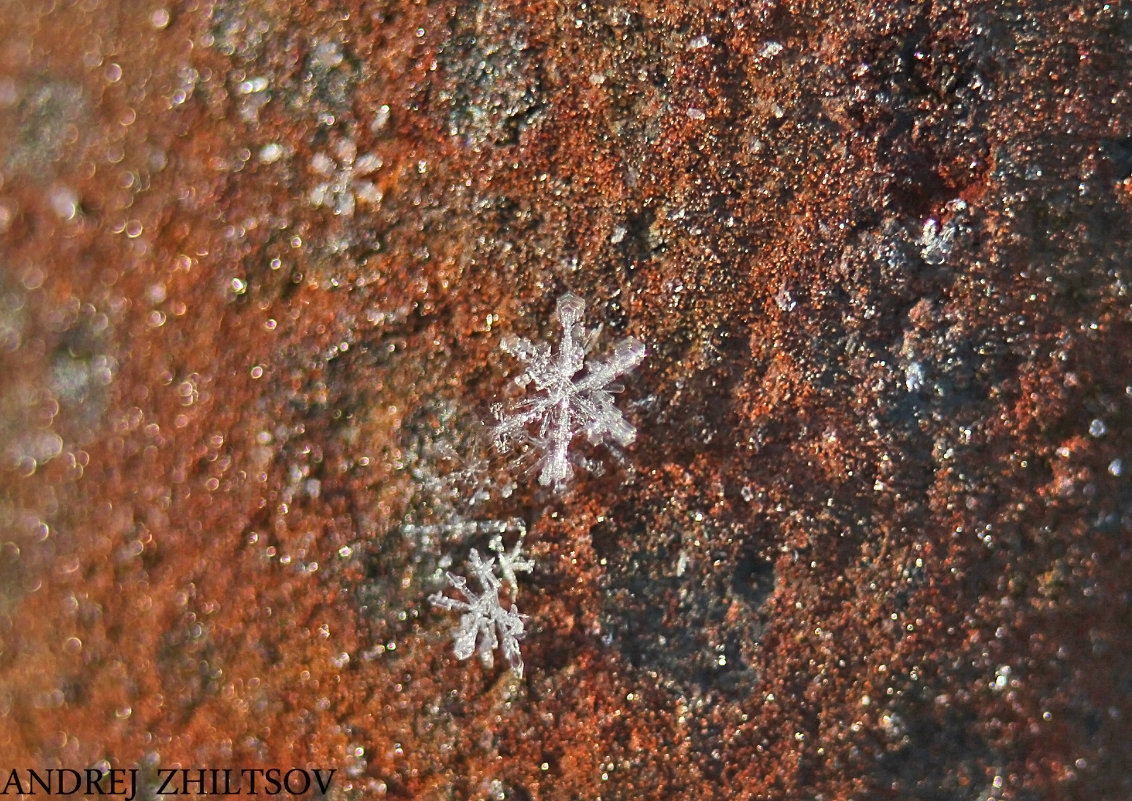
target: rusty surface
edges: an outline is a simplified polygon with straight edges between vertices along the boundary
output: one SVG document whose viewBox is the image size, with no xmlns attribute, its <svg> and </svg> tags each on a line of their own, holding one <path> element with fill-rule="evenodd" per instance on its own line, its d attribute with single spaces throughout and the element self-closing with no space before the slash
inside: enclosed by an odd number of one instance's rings
<svg viewBox="0 0 1132 801">
<path fill-rule="evenodd" d="M 0 17 L 0 767 L 336 766 L 333 798 L 1125 799 L 1131 791 L 1132 621 L 1132 318 L 1128 291 L 1132 250 L 1132 11 L 1120 3 L 704 3 L 588 4 L 1 1 Z M 554 496 L 486 445 L 484 426 L 518 366 L 498 348 L 505 334 L 553 338 L 553 304 L 567 290 L 587 298 L 598 350 L 633 335 L 650 349 L 618 400 L 639 431 L 622 461 L 596 450 L 607 471 Z M 478 539 L 410 534 L 447 511 L 420 478 L 444 462 L 449 448 L 482 460 L 487 517 L 524 520 L 535 567 L 517 598 L 528 617 L 524 677 L 452 658 L 449 616 L 427 602 Z"/>
</svg>

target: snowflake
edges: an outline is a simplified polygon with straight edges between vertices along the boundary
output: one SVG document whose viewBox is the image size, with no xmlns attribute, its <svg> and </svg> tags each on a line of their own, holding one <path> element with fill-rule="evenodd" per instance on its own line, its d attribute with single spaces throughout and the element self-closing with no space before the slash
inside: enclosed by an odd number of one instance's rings
<svg viewBox="0 0 1132 801">
<path fill-rule="evenodd" d="M 561 492 L 573 473 L 568 454 L 569 445 L 579 433 L 584 433 L 591 444 L 614 443 L 624 447 L 633 441 L 636 431 L 613 403 L 613 395 L 622 388 L 611 381 L 636 367 L 646 355 L 645 346 L 635 338 L 626 338 L 615 345 L 613 355 L 605 361 L 585 362 L 590 340 L 580 322 L 585 306 L 583 298 L 567 293 L 557 301 L 556 317 L 563 330 L 561 344 L 554 354 L 546 343 L 535 344 L 524 338 L 508 338 L 500 345 L 504 351 L 522 361 L 526 369 L 519 381 L 522 385 L 533 384 L 534 393 L 505 409 L 501 403 L 492 408 L 499 423 L 494 427 L 495 442 L 501 452 L 508 452 L 516 441 L 527 442 L 543 454 L 536 465 L 540 468 L 539 483 Z"/>
<path fill-rule="evenodd" d="M 494 663 L 494 651 L 499 648 L 518 677 L 522 676 L 523 664 L 518 642 L 524 635 L 524 618 L 513 605 L 505 610 L 500 603 L 498 594 L 502 584 L 494 571 L 494 559 L 483 561 L 476 550 L 472 548 L 469 559 L 471 570 L 483 590 L 479 596 L 469 590 L 466 578 L 446 572 L 449 583 L 468 600 L 463 601 L 447 597 L 441 593 L 434 593 L 429 600 L 435 607 L 462 612 L 460 625 L 453 630 L 454 652 L 458 659 L 465 660 L 477 652 L 483 664 L 490 668 Z"/>
<path fill-rule="evenodd" d="M 373 182 L 359 177 L 372 174 L 382 167 L 382 158 L 372 154 L 366 154 L 358 157 L 356 144 L 348 139 L 335 142 L 334 157 L 319 152 L 313 156 L 311 164 L 313 170 L 324 179 L 308 195 L 311 205 L 332 208 L 335 215 L 353 216 L 357 200 L 377 205 L 382 199 L 382 193 Z"/>
</svg>

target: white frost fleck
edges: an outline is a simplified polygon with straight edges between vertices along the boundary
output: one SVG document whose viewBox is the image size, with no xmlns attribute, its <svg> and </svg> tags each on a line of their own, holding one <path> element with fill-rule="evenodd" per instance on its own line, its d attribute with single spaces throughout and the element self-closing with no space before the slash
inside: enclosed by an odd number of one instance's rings
<svg viewBox="0 0 1132 801">
<path fill-rule="evenodd" d="M 358 156 L 356 144 L 351 140 L 340 140 L 335 144 L 333 157 L 324 153 L 317 153 L 313 156 L 311 164 L 313 171 L 324 179 L 309 194 L 309 200 L 313 206 L 321 206 L 333 209 L 335 215 L 352 216 L 358 201 L 376 205 L 382 201 L 382 193 L 373 182 L 362 177 L 374 173 L 383 166 L 382 159 L 374 154 Z"/>
<path fill-rule="evenodd" d="M 923 388 L 925 376 L 923 366 L 920 362 L 911 362 L 905 370 L 906 385 L 909 392 L 917 392 Z"/>
<path fill-rule="evenodd" d="M 264 164 L 271 164 L 277 162 L 284 154 L 284 148 L 277 143 L 269 143 L 261 148 L 258 154 L 258 160 Z"/>
</svg>

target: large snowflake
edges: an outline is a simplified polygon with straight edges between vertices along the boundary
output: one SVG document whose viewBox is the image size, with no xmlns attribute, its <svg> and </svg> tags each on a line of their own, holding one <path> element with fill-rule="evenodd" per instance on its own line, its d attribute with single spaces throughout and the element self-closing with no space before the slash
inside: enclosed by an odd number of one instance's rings
<svg viewBox="0 0 1132 801">
<path fill-rule="evenodd" d="M 645 345 L 631 336 L 617 343 L 611 356 L 605 360 L 585 361 L 590 342 L 581 323 L 585 301 L 574 294 L 565 294 L 557 302 L 556 317 L 562 329 L 562 338 L 556 353 L 545 343 L 536 344 L 524 338 L 507 338 L 501 345 L 503 350 L 523 362 L 526 371 L 517 379 L 522 386 L 533 385 L 531 394 L 507 407 L 497 403 L 493 410 L 498 421 L 494 429 L 495 442 L 502 452 L 507 452 L 517 443 L 528 443 L 538 452 L 539 484 L 561 490 L 573 475 L 568 448 L 580 433 L 593 445 L 613 443 L 624 447 L 633 441 L 636 431 L 614 404 L 614 394 L 622 389 L 613 380 L 638 366 L 646 354 Z"/>
</svg>

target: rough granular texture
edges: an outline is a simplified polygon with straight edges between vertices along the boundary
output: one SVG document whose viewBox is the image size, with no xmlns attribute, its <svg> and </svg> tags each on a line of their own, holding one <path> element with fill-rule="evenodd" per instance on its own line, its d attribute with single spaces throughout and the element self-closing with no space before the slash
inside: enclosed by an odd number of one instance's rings
<svg viewBox="0 0 1132 801">
<path fill-rule="evenodd" d="M 140 768 L 145 798 L 160 767 L 336 767 L 330 798 L 1124 800 L 1132 794 L 1132 302 L 1132 10 L 1126 3 L 879 2 L 417 3 L 350 0 L 0 0 L 0 767 Z M 578 471 L 565 494 L 541 489 L 531 468 L 490 451 L 491 404 L 517 396 L 503 338 L 554 339 L 554 302 L 568 292 L 585 299 L 595 354 L 631 336 L 649 350 L 615 402 L 638 433 L 620 456 L 582 444 L 578 453 L 604 472 Z M 490 531 L 522 531 L 535 570 L 521 577 L 524 676 L 452 655 L 453 615 L 428 603 Z"/>
</svg>

